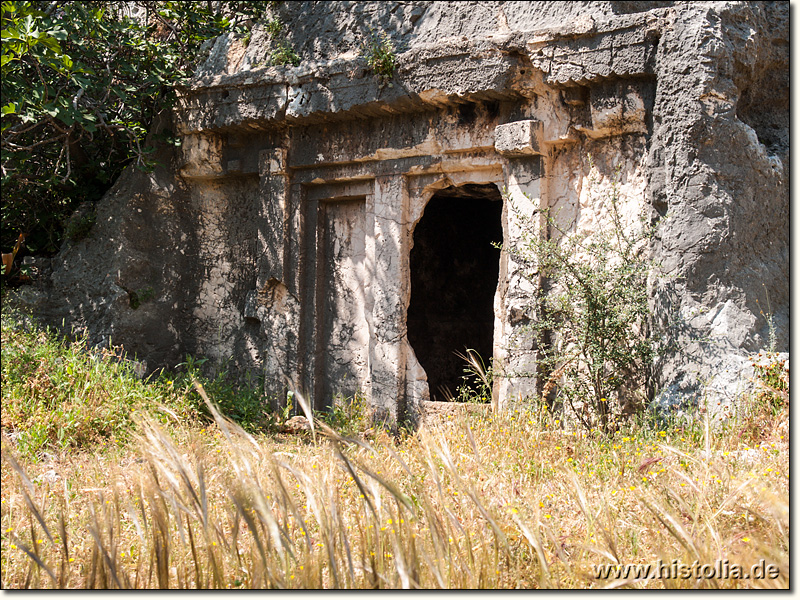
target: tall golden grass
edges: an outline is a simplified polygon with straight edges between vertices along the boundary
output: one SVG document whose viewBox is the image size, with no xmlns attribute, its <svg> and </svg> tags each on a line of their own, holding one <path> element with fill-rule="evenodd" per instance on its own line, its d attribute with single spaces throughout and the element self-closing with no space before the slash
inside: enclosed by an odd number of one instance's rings
<svg viewBox="0 0 800 600">
<path fill-rule="evenodd" d="M 72 453 L 38 462 L 16 457 L 11 442 L 3 440 L 2 483 L 2 583 L 5 588 L 568 588 L 580 587 L 685 588 L 789 587 L 788 431 L 783 439 L 774 425 L 788 419 L 788 411 L 766 424 L 757 441 L 743 439 L 740 432 L 752 423 L 735 423 L 723 430 L 700 427 L 659 431 L 642 427 L 612 436 L 564 431 L 557 419 L 521 410 L 504 415 L 451 417 L 396 438 L 380 431 L 373 439 L 343 437 L 319 421 L 313 437 L 276 435 L 254 437 L 212 409 L 215 423 L 207 428 L 176 426 L 168 429 L 141 415 L 135 444 L 122 452 Z M 780 570 L 777 579 L 686 579 L 596 578 L 595 564 L 653 564 L 657 561 L 710 564 L 722 558 L 749 568 L 763 559 Z"/>
</svg>

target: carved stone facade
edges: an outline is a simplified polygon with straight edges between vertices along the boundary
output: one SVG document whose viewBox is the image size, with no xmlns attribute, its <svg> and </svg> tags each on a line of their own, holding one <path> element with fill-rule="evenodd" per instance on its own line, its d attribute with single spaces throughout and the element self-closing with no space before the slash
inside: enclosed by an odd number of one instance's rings
<svg viewBox="0 0 800 600">
<path fill-rule="evenodd" d="M 269 51 L 270 39 L 257 28 L 247 49 L 224 37 L 185 93 L 173 119 L 183 145 L 153 175 L 127 173 L 100 205 L 95 234 L 56 258 L 47 298 L 38 302 L 41 313 L 85 325 L 97 342 L 122 341 L 156 369 L 192 352 L 232 362 L 239 374 L 256 373 L 275 402 L 285 397 L 286 386 L 306 392 L 317 409 L 329 407 L 337 395 L 365 394 L 377 418 L 393 423 L 418 418 L 421 402 L 442 395 L 434 381 L 452 388 L 452 351 L 487 344 L 499 374 L 492 393 L 495 407 L 536 395 L 536 349 L 524 328 L 533 291 L 509 253 L 479 254 L 498 242 L 509 248 L 522 242 L 521 229 L 550 207 L 564 226 L 589 233 L 608 221 L 603 195 L 619 168 L 624 215 L 631 222 L 643 212 L 660 225 L 652 251 L 659 268 L 652 278 L 653 307 L 681 349 L 664 356 L 658 366 L 660 398 L 668 403 L 707 393 L 732 396 L 745 377 L 746 355 L 766 345 L 768 329 L 754 301 L 768 292 L 781 351 L 788 343 L 788 188 L 784 172 L 788 141 L 788 4 L 764 3 L 602 2 L 589 3 L 459 2 L 351 3 L 286 3 L 282 17 L 304 61 L 299 67 L 257 67 Z M 400 46 L 395 77 L 386 83 L 369 71 L 353 30 L 381 25 Z M 135 311 L 125 304 L 126 291 L 153 286 L 156 299 Z M 673 334 L 666 321 L 681 314 L 686 327 Z M 432 35 L 435 17 L 443 35 Z M 463 340 L 474 330 L 475 346 Z"/>
</svg>

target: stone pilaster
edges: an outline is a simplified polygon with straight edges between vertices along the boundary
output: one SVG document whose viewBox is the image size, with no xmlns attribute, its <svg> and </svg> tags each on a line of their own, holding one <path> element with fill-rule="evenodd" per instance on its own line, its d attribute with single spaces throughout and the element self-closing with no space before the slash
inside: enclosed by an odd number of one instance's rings
<svg viewBox="0 0 800 600">
<path fill-rule="evenodd" d="M 402 176 L 390 175 L 376 178 L 374 195 L 372 256 L 367 256 L 374 266 L 371 288 L 372 306 L 370 348 L 371 401 L 374 419 L 395 427 L 405 412 L 405 397 L 406 345 L 405 311 L 408 295 L 407 261 L 408 257 L 408 234 L 405 219 L 407 199 Z"/>
<path fill-rule="evenodd" d="M 541 123 L 535 120 L 526 120 L 499 125 L 496 129 L 495 150 L 506 159 L 504 167 L 504 178 L 506 182 L 503 215 L 505 251 L 501 254 L 500 291 L 495 300 L 495 343 L 494 364 L 499 366 L 493 391 L 493 405 L 496 410 L 505 410 L 516 401 L 537 396 L 537 348 L 535 339 L 527 326 L 536 316 L 532 299 L 536 297 L 539 283 L 535 275 L 535 265 L 526 262 L 515 251 L 520 250 L 526 235 L 538 235 L 544 226 L 542 191 L 543 160 L 541 155 L 543 146 Z"/>
</svg>

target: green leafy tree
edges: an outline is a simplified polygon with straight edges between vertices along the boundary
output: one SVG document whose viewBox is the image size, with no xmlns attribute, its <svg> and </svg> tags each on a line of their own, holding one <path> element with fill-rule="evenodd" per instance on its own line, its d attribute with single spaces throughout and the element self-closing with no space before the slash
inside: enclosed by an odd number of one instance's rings
<svg viewBox="0 0 800 600">
<path fill-rule="evenodd" d="M 210 40 L 229 30 L 243 34 L 267 7 L 262 3 L 234 2 L 2 2 L 2 139 L 2 248 L 12 247 L 20 233 L 27 234 L 27 246 L 31 252 L 54 252 L 60 243 L 65 219 L 80 202 L 98 200 L 125 166 L 133 163 L 146 170 L 153 167 L 147 135 L 158 113 L 174 101 L 177 89 L 189 76 L 210 47 Z"/>
<path fill-rule="evenodd" d="M 531 221 L 518 248 L 506 249 L 529 267 L 525 274 L 539 291 L 531 306 L 531 328 L 537 343 L 542 399 L 552 405 L 557 402 L 569 409 L 587 430 L 596 427 L 609 431 L 622 415 L 641 405 L 646 396 L 647 375 L 654 356 L 654 345 L 646 329 L 649 316 L 647 280 L 651 265 L 646 256 L 647 243 L 652 233 L 643 216 L 634 227 L 624 227 L 619 209 L 619 169 L 612 178 L 610 192 L 604 197 L 611 223 L 586 237 L 559 224 L 557 216 L 546 211 L 544 228 L 540 229 Z"/>
</svg>

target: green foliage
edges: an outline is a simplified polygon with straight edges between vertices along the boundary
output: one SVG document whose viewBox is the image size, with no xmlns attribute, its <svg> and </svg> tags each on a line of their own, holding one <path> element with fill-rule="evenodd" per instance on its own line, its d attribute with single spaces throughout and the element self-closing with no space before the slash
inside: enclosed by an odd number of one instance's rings
<svg viewBox="0 0 800 600">
<path fill-rule="evenodd" d="M 227 31 L 243 32 L 246 20 L 259 18 L 265 7 L 257 3 L 231 2 L 2 2 L 2 176 L 2 248 L 11 247 L 19 233 L 26 233 L 29 252 L 54 252 L 60 244 L 65 219 L 80 202 L 98 200 L 125 166 L 132 163 L 144 169 L 153 168 L 152 150 L 146 138 L 159 112 L 171 105 L 176 95 L 176 86 L 185 82 L 208 48 L 207 41 Z"/>
<path fill-rule="evenodd" d="M 457 353 L 459 357 L 465 361 L 463 383 L 458 389 L 455 401 L 466 402 L 486 403 L 490 402 L 492 397 L 493 375 L 493 369 L 491 365 L 487 367 L 481 356 L 474 350 L 468 349 L 466 354 Z"/>
<path fill-rule="evenodd" d="M 158 405 L 164 405 L 183 420 L 191 421 L 197 414 L 196 408 L 183 396 L 176 396 L 164 382 L 144 382 L 137 377 L 132 363 L 124 358 L 121 350 L 91 348 L 83 337 L 69 343 L 4 307 L 2 315 L 2 425 L 5 430 L 16 435 L 18 447 L 22 454 L 33 456 L 43 450 L 83 449 L 107 441 L 128 439 L 134 425 L 133 416 L 136 411 L 153 412 L 163 420 L 166 415 L 157 411 Z"/>
<path fill-rule="evenodd" d="M 276 38 L 283 30 L 283 24 L 280 19 L 276 18 L 272 18 L 266 22 L 264 26 L 267 33 L 271 38 Z"/>
<path fill-rule="evenodd" d="M 275 46 L 270 57 L 270 64 L 274 66 L 283 66 L 285 65 L 298 66 L 301 61 L 289 42 L 284 38 L 279 38 L 284 31 L 284 27 L 279 18 L 275 17 L 266 22 L 265 27 L 266 32 L 275 43 Z"/>
<path fill-rule="evenodd" d="M 129 292 L 129 301 L 132 309 L 138 309 L 143 304 L 155 298 L 155 291 L 151 286 L 146 288 L 142 288 Z"/>
<path fill-rule="evenodd" d="M 78 242 L 86 238 L 96 222 L 96 213 L 93 209 L 83 213 L 84 214 L 77 213 L 72 216 L 68 221 L 63 235 L 72 242 Z"/>
<path fill-rule="evenodd" d="M 16 437 L 19 450 L 24 456 L 35 457 L 43 451 L 65 451 L 71 449 L 87 449 L 115 441 L 126 443 L 135 428 L 135 413 L 148 414 L 163 422 L 170 420 L 175 424 L 190 424 L 200 420 L 211 421 L 212 417 L 193 384 L 200 383 L 223 414 L 252 433 L 275 429 L 276 419 L 269 411 L 269 405 L 258 386 L 238 385 L 231 381 L 226 369 L 219 368 L 213 377 L 204 376 L 201 368 L 208 361 L 187 356 L 174 373 L 162 371 L 144 381 L 136 374 L 134 365 L 120 348 L 91 348 L 84 336 L 69 342 L 12 310 L 4 308 L 2 315 L 2 424 L 4 431 Z"/>
<path fill-rule="evenodd" d="M 594 232 L 588 237 L 569 232 L 559 225 L 555 215 L 545 212 L 546 227 L 542 230 L 529 223 L 520 248 L 507 250 L 529 266 L 526 275 L 539 292 L 531 307 L 532 318 L 530 327 L 536 340 L 543 396 L 550 404 L 557 401 L 570 408 L 586 429 L 598 427 L 608 431 L 623 415 L 638 407 L 645 398 L 646 378 L 654 356 L 654 348 L 646 330 L 646 322 L 649 316 L 647 282 L 650 265 L 644 255 L 651 232 L 643 217 L 633 231 L 624 229 L 619 209 L 620 172 L 618 168 L 612 177 L 610 191 L 603 199 L 611 220 L 610 226 Z M 590 156 L 590 167 L 595 170 Z"/>
<path fill-rule="evenodd" d="M 195 382 L 199 382 L 222 414 L 236 422 L 246 430 L 252 433 L 273 429 L 277 421 L 269 411 L 269 404 L 258 386 L 242 385 L 232 381 L 226 368 L 218 368 L 212 378 L 203 374 L 203 366 L 208 362 L 208 358 L 197 359 L 187 354 L 185 361 L 176 366 L 177 372 L 173 374 L 165 373 L 161 375 L 161 379 L 166 379 L 176 392 L 187 399 L 203 418 L 209 421 L 213 418 L 195 386 Z"/>
<path fill-rule="evenodd" d="M 298 66 L 301 61 L 299 57 L 288 42 L 284 41 L 279 41 L 277 46 L 273 51 L 271 55 L 271 64 L 275 66 L 282 66 L 287 65 L 294 66 Z"/>
<path fill-rule="evenodd" d="M 248 47 L 252 37 L 252 30 L 247 30 L 244 34 L 241 39 L 243 45 L 246 49 Z"/>
<path fill-rule="evenodd" d="M 285 403 L 280 411 L 281 421 L 284 422 L 291 418 L 293 416 L 294 406 L 294 392 L 288 390 Z"/>
<path fill-rule="evenodd" d="M 364 44 L 363 49 L 369 68 L 379 77 L 382 84 L 391 80 L 394 76 L 396 65 L 396 56 L 394 47 L 392 42 L 388 35 L 384 32 L 377 33 L 372 29 L 368 38 Z"/>
<path fill-rule="evenodd" d="M 363 431 L 368 427 L 368 406 L 366 398 L 363 393 L 358 392 L 352 397 L 348 397 L 338 394 L 335 396 L 332 410 L 328 413 L 324 413 L 320 416 L 325 421 L 335 430 L 344 435 L 354 435 Z"/>
</svg>

